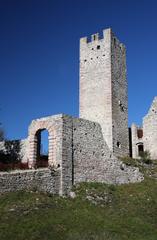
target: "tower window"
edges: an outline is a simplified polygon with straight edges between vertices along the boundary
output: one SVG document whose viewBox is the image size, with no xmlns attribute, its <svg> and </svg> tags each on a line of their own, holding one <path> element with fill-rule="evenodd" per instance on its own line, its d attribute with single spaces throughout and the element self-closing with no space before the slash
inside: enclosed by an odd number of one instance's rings
<svg viewBox="0 0 157 240">
<path fill-rule="evenodd" d="M 97 45 L 97 49 L 100 49 L 100 45 Z"/>
<path fill-rule="evenodd" d="M 121 144 L 118 140 L 117 142 L 117 147 L 120 148 L 121 148 Z"/>
<path fill-rule="evenodd" d="M 119 99 L 118 103 L 121 110 L 122 111 L 124 112 L 124 107 L 121 101 Z"/>
<path fill-rule="evenodd" d="M 138 129 L 137 132 L 137 136 L 138 138 L 142 138 L 143 136 L 143 130 L 142 129 Z"/>
</svg>

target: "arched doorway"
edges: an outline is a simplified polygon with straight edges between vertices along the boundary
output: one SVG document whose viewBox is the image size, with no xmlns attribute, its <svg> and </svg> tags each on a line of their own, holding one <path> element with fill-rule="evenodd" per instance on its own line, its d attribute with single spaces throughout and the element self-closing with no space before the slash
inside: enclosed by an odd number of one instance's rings
<svg viewBox="0 0 157 240">
<path fill-rule="evenodd" d="M 37 147 L 36 162 L 36 166 L 37 168 L 44 167 L 48 167 L 49 148 L 49 142 L 48 137 L 49 139 L 49 134 L 47 130 L 45 129 L 39 129 L 36 133 Z"/>
<path fill-rule="evenodd" d="M 49 121 L 42 121 L 34 120 L 36 121 L 32 121 L 32 123 L 29 128 L 29 157 L 28 162 L 29 168 L 44 167 L 48 166 L 55 167 L 56 167 L 56 153 L 57 149 L 56 144 L 56 133 L 55 129 L 51 124 L 50 126 Z M 46 140 L 47 142 L 47 153 L 46 155 L 45 146 L 45 141 L 44 143 L 42 142 Z M 46 137 L 41 135 L 45 132 L 46 133 Z M 42 141 L 42 137 L 46 138 Z"/>
<path fill-rule="evenodd" d="M 144 151 L 144 148 L 143 143 L 139 143 L 137 144 L 138 150 L 138 156 L 141 157 Z"/>
</svg>

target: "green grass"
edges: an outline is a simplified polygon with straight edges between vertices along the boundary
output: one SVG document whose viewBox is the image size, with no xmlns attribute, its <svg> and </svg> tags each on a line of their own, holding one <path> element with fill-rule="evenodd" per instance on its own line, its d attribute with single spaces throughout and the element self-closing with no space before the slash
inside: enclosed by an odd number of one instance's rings
<svg viewBox="0 0 157 240">
<path fill-rule="evenodd" d="M 5 194 L 0 196 L 0 240 L 52 240 L 50 239 L 59 240 L 65 239 L 70 240 L 113 240 L 157 240 L 157 180 L 147 176 L 143 182 L 139 183 L 117 186 L 95 183 L 83 183 L 74 187 L 73 191 L 75 191 L 77 197 L 73 199 L 66 197 L 63 198 L 37 192 L 17 192 Z"/>
</svg>

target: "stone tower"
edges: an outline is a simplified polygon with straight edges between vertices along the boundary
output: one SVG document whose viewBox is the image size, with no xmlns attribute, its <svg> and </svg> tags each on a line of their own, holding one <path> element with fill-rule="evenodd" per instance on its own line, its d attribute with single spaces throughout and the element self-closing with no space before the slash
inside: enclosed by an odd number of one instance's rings
<svg viewBox="0 0 157 240">
<path fill-rule="evenodd" d="M 79 101 L 80 107 L 80 117 L 97 122 L 101 125 L 104 138 L 110 149 L 117 156 L 125 156 L 129 154 L 128 118 L 128 108 L 127 91 L 126 68 L 126 58 L 125 47 L 114 35 L 110 28 L 103 31 L 103 38 L 100 39 L 98 33 L 92 35 L 90 41 L 85 37 L 80 39 L 80 97 Z"/>
</svg>

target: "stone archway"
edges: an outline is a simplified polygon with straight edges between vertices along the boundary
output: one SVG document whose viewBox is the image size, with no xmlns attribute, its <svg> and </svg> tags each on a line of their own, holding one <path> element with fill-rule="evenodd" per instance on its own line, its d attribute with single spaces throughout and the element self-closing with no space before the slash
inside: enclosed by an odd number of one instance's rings
<svg viewBox="0 0 157 240">
<path fill-rule="evenodd" d="M 37 120 L 33 121 L 29 128 L 29 157 L 28 164 L 29 168 L 34 168 L 36 167 L 37 155 L 37 145 L 38 143 L 37 132 L 44 130 L 47 130 L 49 134 L 48 140 L 49 144 L 48 155 L 48 166 L 55 167 L 56 165 L 56 132 L 52 125 L 50 125 L 48 121 L 44 121 Z"/>
</svg>

